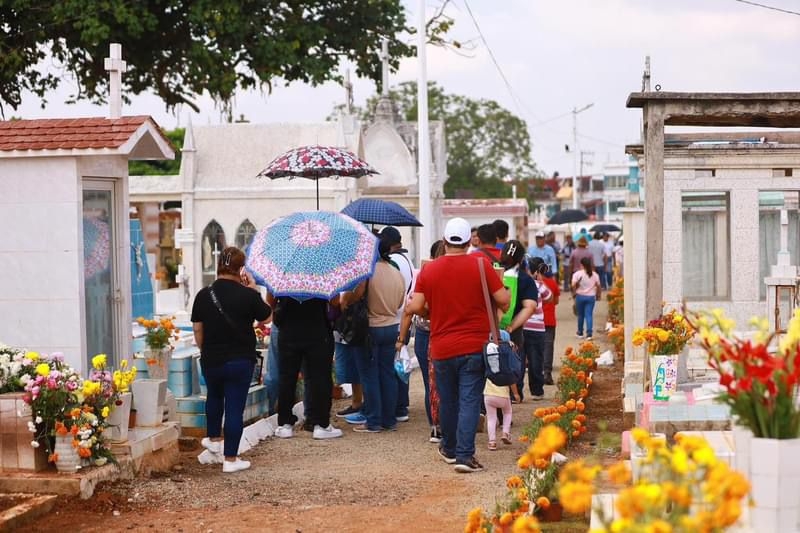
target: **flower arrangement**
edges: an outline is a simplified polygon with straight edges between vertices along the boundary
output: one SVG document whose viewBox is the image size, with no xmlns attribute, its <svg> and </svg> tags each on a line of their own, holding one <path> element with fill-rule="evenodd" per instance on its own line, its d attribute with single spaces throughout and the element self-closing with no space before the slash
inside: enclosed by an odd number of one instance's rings
<svg viewBox="0 0 800 533">
<path fill-rule="evenodd" d="M 492 533 L 540 532 L 539 524 L 535 517 L 536 513 L 549 507 L 555 491 L 555 486 L 559 464 L 553 458 L 566 442 L 566 435 L 561 429 L 549 424 L 541 430 L 534 441 L 516 463 L 523 473 L 508 478 L 506 484 L 508 490 L 506 503 L 497 505 L 494 513 L 489 517 L 481 508 L 474 509 L 468 514 L 465 533 L 487 532 Z"/>
<path fill-rule="evenodd" d="M 587 431 L 586 422 L 587 418 L 584 413 L 585 405 L 582 401 L 578 401 L 570 399 L 562 404 L 554 407 L 538 408 L 534 411 L 534 418 L 531 424 L 526 427 L 523 434 L 520 438 L 525 442 L 536 438 L 542 429 L 550 425 L 554 425 L 560 429 L 565 433 L 568 446 L 576 438 Z"/>
<path fill-rule="evenodd" d="M 615 351 L 618 355 L 623 355 L 624 353 L 625 336 L 624 329 L 624 325 L 620 323 L 611 328 L 608 333 L 608 337 L 611 341 L 614 347 Z"/>
<path fill-rule="evenodd" d="M 624 320 L 624 279 L 619 277 L 612 287 L 608 291 L 606 297 L 608 304 L 608 315 L 609 321 L 613 324 L 621 324 Z"/>
<path fill-rule="evenodd" d="M 8 346 L 0 343 L 0 393 L 23 391 L 27 383 L 35 374 L 35 366 L 38 361 L 39 354 Z"/>
<path fill-rule="evenodd" d="M 647 350 L 650 355 L 677 354 L 681 352 L 684 347 L 694 336 L 694 329 L 685 318 L 674 310 L 664 313 L 656 319 L 649 322 L 645 328 L 637 328 L 633 334 L 632 343 L 636 346 L 640 346 L 646 342 L 648 346 Z"/>
<path fill-rule="evenodd" d="M 719 401 L 728 405 L 740 424 L 749 428 L 755 437 L 763 438 L 788 439 L 800 437 L 800 408 L 794 400 L 800 392 L 800 311 L 796 311 L 788 325 L 787 332 L 776 346 L 770 347 L 776 335 L 770 331 L 767 319 L 752 319 L 750 324 L 756 327 L 757 332 L 753 340 L 744 340 L 733 335 L 734 322 L 726 317 L 720 309 L 708 312 L 691 313 L 691 318 L 698 330 L 702 345 L 709 357 L 709 364 L 719 375 L 719 382 L 725 390 L 717 397 Z"/>
<path fill-rule="evenodd" d="M 170 345 L 179 338 L 179 331 L 173 321 L 175 317 L 165 317 L 153 319 L 146 319 L 143 317 L 137 317 L 136 322 L 146 329 L 145 339 L 145 343 L 147 347 L 153 350 L 160 350 Z"/>
<path fill-rule="evenodd" d="M 562 361 L 562 366 L 558 382 L 558 390 L 555 398 L 565 403 L 568 399 L 578 400 L 588 396 L 588 389 L 592 382 L 590 374 L 596 366 L 596 359 L 599 353 L 599 347 L 591 341 L 581 343 L 576 353 L 571 346 L 567 348 Z"/>
<path fill-rule="evenodd" d="M 719 461 L 706 441 L 699 437 L 676 434 L 676 444 L 670 449 L 663 440 L 653 438 L 641 427 L 631 431 L 636 444 L 648 452 L 641 465 L 647 473 L 630 486 L 631 472 L 624 462 L 608 468 L 607 473 L 610 481 L 623 487 L 615 500 L 616 518 L 606 516 L 602 508 L 594 509 L 603 526 L 598 532 L 632 533 L 642 531 L 686 533 L 700 531 L 721 531 L 737 522 L 742 512 L 742 500 L 749 494 L 749 485 L 742 475 L 730 469 L 726 463 Z M 573 481 L 561 480 L 560 496 L 564 502 L 574 502 L 576 510 L 588 510 L 591 506 L 591 485 L 587 480 L 595 478 L 583 465 L 568 465 L 562 471 L 562 477 L 573 476 Z M 588 486 L 588 500 L 584 492 Z"/>
</svg>

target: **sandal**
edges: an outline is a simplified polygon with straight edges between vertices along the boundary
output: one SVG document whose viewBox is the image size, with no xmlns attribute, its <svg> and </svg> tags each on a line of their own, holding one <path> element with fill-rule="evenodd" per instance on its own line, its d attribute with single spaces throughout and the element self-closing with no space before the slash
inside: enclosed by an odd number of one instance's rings
<svg viewBox="0 0 800 533">
<path fill-rule="evenodd" d="M 512 443 L 511 438 L 509 433 L 503 433 L 502 437 L 501 439 L 503 443 L 507 445 L 511 445 Z"/>
<path fill-rule="evenodd" d="M 489 441 L 488 444 L 488 450 L 491 451 L 495 451 L 497 450 L 497 446 L 495 441 Z"/>
</svg>

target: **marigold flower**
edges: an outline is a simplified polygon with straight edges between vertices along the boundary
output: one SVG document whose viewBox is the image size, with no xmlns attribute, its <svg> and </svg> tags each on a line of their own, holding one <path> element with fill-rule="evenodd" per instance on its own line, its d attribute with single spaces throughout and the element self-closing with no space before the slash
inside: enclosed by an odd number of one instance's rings
<svg viewBox="0 0 800 533">
<path fill-rule="evenodd" d="M 50 365 L 46 363 L 40 363 L 35 367 L 35 371 L 37 375 L 44 377 L 48 376 L 50 373 Z"/>
<path fill-rule="evenodd" d="M 539 507 L 543 509 L 548 509 L 550 506 L 550 501 L 547 497 L 543 496 L 541 496 L 536 500 L 536 504 L 538 508 Z"/>
<path fill-rule="evenodd" d="M 24 357 L 32 361 L 35 361 L 39 360 L 40 356 L 38 352 L 37 352 L 30 351 L 26 352 Z"/>
<path fill-rule="evenodd" d="M 540 533 L 539 522 L 532 516 L 525 514 L 518 517 L 514 522 L 512 528 L 512 533 Z"/>
<path fill-rule="evenodd" d="M 631 472 L 627 465 L 623 462 L 619 462 L 608 468 L 608 475 L 611 482 L 620 485 L 625 485 L 629 483 L 631 479 Z"/>
<path fill-rule="evenodd" d="M 502 526 L 507 526 L 511 524 L 513 520 L 513 515 L 509 512 L 505 512 L 500 516 L 499 520 L 499 524 Z"/>
<path fill-rule="evenodd" d="M 514 476 L 509 477 L 506 482 L 508 488 L 513 488 L 517 487 L 522 486 L 523 482 L 523 480 L 518 476 L 514 475 Z"/>
</svg>

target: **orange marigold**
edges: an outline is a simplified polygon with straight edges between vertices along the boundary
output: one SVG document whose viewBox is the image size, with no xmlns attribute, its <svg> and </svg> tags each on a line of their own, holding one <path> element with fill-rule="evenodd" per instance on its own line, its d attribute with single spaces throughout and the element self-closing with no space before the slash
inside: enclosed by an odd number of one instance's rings
<svg viewBox="0 0 800 533">
<path fill-rule="evenodd" d="M 540 496 L 536 501 L 536 505 L 542 509 L 546 509 L 550 507 L 550 501 L 547 497 L 543 496 Z"/>
</svg>

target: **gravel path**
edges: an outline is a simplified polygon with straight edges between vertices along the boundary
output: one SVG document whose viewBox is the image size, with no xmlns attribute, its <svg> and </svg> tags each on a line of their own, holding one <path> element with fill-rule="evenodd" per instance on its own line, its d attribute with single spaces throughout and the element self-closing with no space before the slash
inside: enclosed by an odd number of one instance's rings
<svg viewBox="0 0 800 533">
<path fill-rule="evenodd" d="M 35 531 L 58 531 L 68 523 L 71 530 L 100 532 L 109 530 L 211 532 L 265 531 L 286 532 L 345 531 L 396 531 L 410 529 L 423 532 L 462 531 L 467 511 L 478 505 L 490 508 L 505 494 L 505 479 L 515 471 L 515 461 L 526 446 L 515 439 L 510 447 L 499 443 L 498 451 L 488 452 L 486 433 L 477 434 L 477 456 L 487 470 L 470 475 L 458 474 L 438 457 L 435 444 L 428 443 L 429 429 L 424 414 L 422 381 L 418 372 L 412 376 L 410 422 L 400 424 L 397 432 L 373 434 L 356 434 L 342 421 L 336 423 L 346 431 L 343 438 L 315 442 L 307 432 L 298 432 L 293 440 L 267 439 L 244 456 L 254 465 L 248 471 L 222 476 L 219 465 L 200 465 L 195 459 L 200 450 L 182 451 L 180 464 L 172 472 L 147 478 L 101 486 L 89 502 L 71 501 L 57 507 L 58 511 L 32 525 Z M 556 364 L 567 345 L 575 343 L 575 320 L 571 313 L 571 301 L 564 299 L 559 306 L 559 325 L 556 343 Z M 528 396 L 523 404 L 514 406 L 514 438 L 533 410 L 551 402 L 531 402 Z M 605 303 L 599 303 L 594 316 L 606 317 Z M 348 400 L 335 401 L 334 410 L 346 407 Z M 555 387 L 546 387 L 546 396 L 551 397 Z"/>
</svg>

